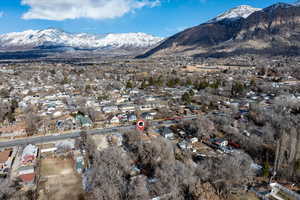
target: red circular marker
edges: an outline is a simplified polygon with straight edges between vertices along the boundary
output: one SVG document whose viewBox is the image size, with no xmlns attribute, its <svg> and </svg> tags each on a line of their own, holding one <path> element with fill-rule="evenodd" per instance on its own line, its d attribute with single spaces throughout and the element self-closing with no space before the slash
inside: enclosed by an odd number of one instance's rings
<svg viewBox="0 0 300 200">
<path fill-rule="evenodd" d="M 137 129 L 141 131 L 144 131 L 145 127 L 145 121 L 141 120 L 139 120 L 136 125 Z"/>
</svg>

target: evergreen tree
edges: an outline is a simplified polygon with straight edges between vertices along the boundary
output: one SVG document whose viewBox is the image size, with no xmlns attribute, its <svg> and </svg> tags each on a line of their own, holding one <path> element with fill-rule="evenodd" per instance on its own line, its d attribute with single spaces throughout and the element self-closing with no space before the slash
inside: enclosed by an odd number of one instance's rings
<svg viewBox="0 0 300 200">
<path fill-rule="evenodd" d="M 127 89 L 132 89 L 133 87 L 133 85 L 131 81 L 129 81 L 131 80 L 127 81 L 126 86 Z"/>
</svg>

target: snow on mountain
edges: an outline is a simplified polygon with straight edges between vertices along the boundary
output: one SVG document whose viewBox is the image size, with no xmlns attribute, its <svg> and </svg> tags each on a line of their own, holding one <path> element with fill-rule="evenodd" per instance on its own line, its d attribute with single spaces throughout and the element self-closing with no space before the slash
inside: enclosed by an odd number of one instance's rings
<svg viewBox="0 0 300 200">
<path fill-rule="evenodd" d="M 210 23 L 211 23 L 219 21 L 226 19 L 234 20 L 237 19 L 242 18 L 246 18 L 256 11 L 260 11 L 261 10 L 260 8 L 256 8 L 246 5 L 242 5 L 231 9 L 224 13 L 209 21 L 207 22 Z"/>
<path fill-rule="evenodd" d="M 149 47 L 154 45 L 162 40 L 162 38 L 157 37 L 143 33 L 129 33 L 117 34 L 95 35 L 83 33 L 77 34 L 73 34 L 65 32 L 61 30 L 55 29 L 46 29 L 44 30 L 29 30 L 22 32 L 16 32 L 5 34 L 0 35 L 0 47 L 4 48 L 7 47 L 27 47 L 50 46 L 65 46 L 77 48 L 112 48 L 133 47 L 142 48 Z"/>
</svg>

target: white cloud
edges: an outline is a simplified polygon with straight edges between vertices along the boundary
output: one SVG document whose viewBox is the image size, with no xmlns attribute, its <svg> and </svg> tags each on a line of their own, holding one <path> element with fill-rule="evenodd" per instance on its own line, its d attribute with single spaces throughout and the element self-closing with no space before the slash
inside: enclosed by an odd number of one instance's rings
<svg viewBox="0 0 300 200">
<path fill-rule="evenodd" d="M 1 19 L 4 15 L 4 12 L 0 11 L 0 17 Z"/>
<path fill-rule="evenodd" d="M 30 9 L 21 17 L 24 19 L 36 19 L 57 20 L 74 19 L 81 18 L 104 19 L 111 19 L 115 18 L 120 17 L 127 13 L 132 12 L 137 9 L 148 6 L 149 7 L 154 7 L 160 5 L 160 0 L 22 0 L 21 3 L 30 7 Z"/>
</svg>

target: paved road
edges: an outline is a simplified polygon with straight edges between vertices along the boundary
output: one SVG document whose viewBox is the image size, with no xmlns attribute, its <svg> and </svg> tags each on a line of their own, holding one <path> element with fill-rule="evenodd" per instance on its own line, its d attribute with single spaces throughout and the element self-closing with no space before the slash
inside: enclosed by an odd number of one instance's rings
<svg viewBox="0 0 300 200">
<path fill-rule="evenodd" d="M 67 139 L 80 137 L 81 130 L 79 131 L 75 131 L 70 133 L 60 134 L 54 134 L 47 136 L 32 137 L 24 139 L 17 139 L 9 141 L 4 142 L 0 142 L 0 148 L 16 146 L 23 145 L 40 143 L 49 142 Z M 105 134 L 117 132 L 124 132 L 135 129 L 137 127 L 133 125 L 129 125 L 127 126 L 123 126 L 107 128 L 100 129 L 86 130 L 86 133 L 90 135 L 101 134 Z M 158 121 L 151 122 L 151 126 L 164 125 L 170 125 L 174 124 L 174 121 L 170 120 L 168 121 Z M 197 118 L 197 116 L 190 116 L 182 119 L 180 119 L 184 121 L 193 120 Z"/>
</svg>

